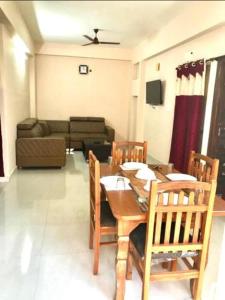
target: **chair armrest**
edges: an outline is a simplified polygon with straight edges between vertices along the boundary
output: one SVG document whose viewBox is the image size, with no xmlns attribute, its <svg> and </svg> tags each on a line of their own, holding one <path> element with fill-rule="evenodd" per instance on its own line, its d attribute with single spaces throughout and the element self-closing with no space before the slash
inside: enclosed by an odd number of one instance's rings
<svg viewBox="0 0 225 300">
<path fill-rule="evenodd" d="M 66 139 L 62 138 L 40 137 L 42 138 L 18 138 L 16 141 L 16 156 L 25 156 L 34 157 L 38 156 L 51 157 L 53 156 L 58 157 L 66 157 L 66 147 L 65 140 Z"/>
<path fill-rule="evenodd" d="M 115 131 L 112 127 L 108 126 L 105 126 L 105 132 L 107 136 L 107 141 L 111 142 L 114 141 L 115 137 Z"/>
</svg>

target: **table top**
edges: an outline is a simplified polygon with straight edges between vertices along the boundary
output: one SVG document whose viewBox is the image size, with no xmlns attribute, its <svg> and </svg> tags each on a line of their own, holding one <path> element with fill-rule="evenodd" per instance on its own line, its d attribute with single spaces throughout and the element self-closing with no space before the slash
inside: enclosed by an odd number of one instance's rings
<svg viewBox="0 0 225 300">
<path fill-rule="evenodd" d="M 138 201 L 138 194 L 144 197 L 148 197 L 148 192 L 144 190 L 143 186 L 145 185 L 147 181 L 138 179 L 134 176 L 136 172 L 132 171 L 122 171 L 119 166 L 112 166 L 104 163 L 100 164 L 100 168 L 101 177 L 103 176 L 116 175 L 120 174 L 122 176 L 129 177 L 131 185 L 135 190 L 107 191 L 106 192 L 107 197 L 111 207 L 113 215 L 118 219 L 123 220 L 135 221 L 139 220 L 144 222 L 146 219 L 146 213 L 142 210 L 139 202 Z M 220 196 L 216 196 L 214 205 L 213 216 L 225 216 L 225 201 Z M 150 165 L 150 168 L 154 170 L 157 177 L 163 181 L 169 180 L 164 176 L 169 173 L 170 173 L 167 165 Z M 172 170 L 172 172 L 177 172 L 176 170 Z"/>
</svg>

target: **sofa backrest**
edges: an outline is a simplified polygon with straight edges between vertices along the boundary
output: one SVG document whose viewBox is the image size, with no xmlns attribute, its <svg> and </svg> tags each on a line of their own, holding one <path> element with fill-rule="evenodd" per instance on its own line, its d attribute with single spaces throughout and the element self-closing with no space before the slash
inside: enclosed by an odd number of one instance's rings
<svg viewBox="0 0 225 300">
<path fill-rule="evenodd" d="M 37 121 L 37 119 L 33 118 L 28 118 L 23 121 L 17 124 L 17 137 L 19 138 L 24 137 L 22 138 L 40 137 L 44 136 L 44 134 L 43 130 L 41 126 Z"/>
<path fill-rule="evenodd" d="M 105 131 L 105 120 L 104 118 L 96 117 L 70 117 L 70 132 L 72 133 L 76 132 L 95 133 L 104 133 Z"/>
<path fill-rule="evenodd" d="M 69 133 L 69 121 L 63 120 L 48 120 L 46 121 L 48 125 L 51 132 L 52 133 Z"/>
<path fill-rule="evenodd" d="M 44 136 L 47 136 L 51 134 L 51 131 L 49 126 L 46 120 L 38 120 L 38 122 L 41 126 L 44 133 Z"/>
</svg>

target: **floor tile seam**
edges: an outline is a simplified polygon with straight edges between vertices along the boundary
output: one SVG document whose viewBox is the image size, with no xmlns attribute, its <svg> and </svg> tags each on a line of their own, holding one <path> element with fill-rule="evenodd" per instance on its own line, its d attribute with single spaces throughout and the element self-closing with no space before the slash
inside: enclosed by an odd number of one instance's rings
<svg viewBox="0 0 225 300">
<path fill-rule="evenodd" d="M 34 286 L 34 289 L 32 294 L 33 294 L 32 300 L 35 300 L 36 298 L 38 288 L 39 280 L 41 265 L 41 255 L 39 254 L 35 255 L 34 256 L 34 257 L 39 258 L 38 265 L 37 269 L 36 282 Z"/>
<path fill-rule="evenodd" d="M 48 200 L 47 212 L 46 213 L 45 221 L 43 225 L 43 234 L 42 239 L 40 245 L 41 243 L 40 248 L 40 254 L 42 251 L 44 242 L 46 234 L 47 220 L 49 212 L 50 200 Z"/>
<path fill-rule="evenodd" d="M 89 251 L 89 249 L 81 249 L 75 247 L 71 247 L 71 249 L 67 251 L 60 251 L 57 253 L 51 251 L 51 252 L 47 250 L 42 249 L 39 253 L 38 255 L 42 256 L 40 257 L 49 256 L 61 256 L 82 255 L 87 255 L 91 254 Z M 87 242 L 87 246 L 88 248 L 88 244 Z"/>
<path fill-rule="evenodd" d="M 36 300 L 36 298 L 38 294 L 38 288 L 40 280 L 40 274 L 41 264 L 41 260 L 43 248 L 46 232 L 47 222 L 47 220 L 49 212 L 50 200 L 48 200 L 47 212 L 46 213 L 45 221 L 43 225 L 43 235 L 41 243 L 39 257 L 40 257 L 39 266 L 37 272 L 37 278 L 36 283 L 33 294 L 33 300 Z"/>
<path fill-rule="evenodd" d="M 71 251 L 63 253 L 41 253 L 36 255 L 36 256 L 40 256 L 40 258 L 47 257 L 57 257 L 70 256 L 74 256 L 79 254 L 84 255 L 90 255 L 91 257 L 92 253 L 91 253 L 87 250 L 88 251 L 84 250 L 85 251 L 81 250 L 76 250 L 72 249 Z"/>
</svg>

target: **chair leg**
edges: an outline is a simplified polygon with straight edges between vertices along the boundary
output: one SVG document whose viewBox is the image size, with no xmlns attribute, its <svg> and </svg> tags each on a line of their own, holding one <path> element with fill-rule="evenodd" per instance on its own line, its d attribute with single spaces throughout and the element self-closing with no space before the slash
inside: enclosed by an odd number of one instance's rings
<svg viewBox="0 0 225 300">
<path fill-rule="evenodd" d="M 202 283 L 203 279 L 202 277 L 203 277 L 201 273 L 202 273 L 201 271 L 198 279 L 191 279 L 190 281 L 191 293 L 194 300 L 200 300 L 201 298 Z M 199 257 L 197 257 L 194 261 L 193 267 L 197 269 L 199 269 L 200 266 L 198 265 L 200 264 Z"/>
<path fill-rule="evenodd" d="M 129 250 L 127 262 L 126 278 L 127 280 L 131 280 L 132 278 L 132 272 L 133 260 L 132 255 Z"/>
<path fill-rule="evenodd" d="M 94 250 L 94 259 L 93 270 L 93 274 L 96 275 L 98 274 L 99 262 L 100 245 L 100 235 L 95 229 L 94 236 L 94 244 L 93 242 Z"/>
<path fill-rule="evenodd" d="M 90 221 L 90 227 L 89 231 L 90 229 L 89 234 L 89 248 L 92 249 L 93 249 L 93 227 Z"/>
<path fill-rule="evenodd" d="M 197 280 L 195 279 L 190 279 L 190 289 L 192 298 L 195 299 L 196 291 Z"/>
<path fill-rule="evenodd" d="M 151 257 L 149 257 L 147 263 L 145 260 L 145 265 L 143 277 L 142 284 L 142 298 L 140 299 L 144 300 L 148 300 L 149 296 L 150 282 L 151 266 Z"/>
<path fill-rule="evenodd" d="M 149 296 L 149 288 L 150 284 L 148 280 L 148 282 L 144 281 L 142 283 L 142 298 L 140 299 L 144 300 L 148 300 Z"/>
<path fill-rule="evenodd" d="M 171 273 L 172 271 L 176 271 L 177 269 L 177 260 L 172 260 L 170 263 L 170 269 Z"/>
</svg>

